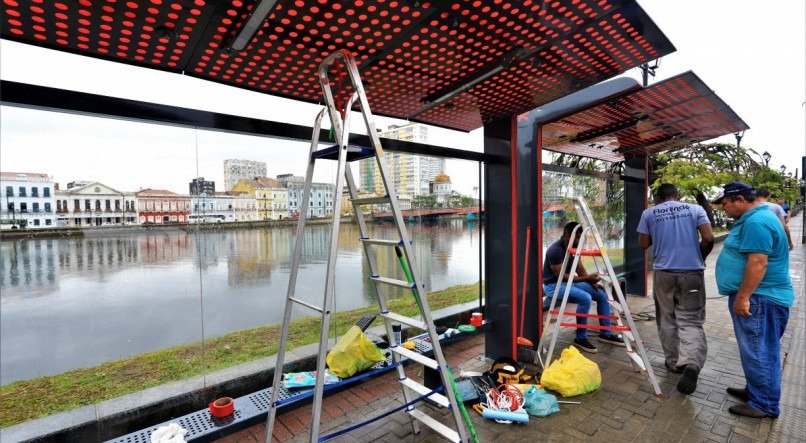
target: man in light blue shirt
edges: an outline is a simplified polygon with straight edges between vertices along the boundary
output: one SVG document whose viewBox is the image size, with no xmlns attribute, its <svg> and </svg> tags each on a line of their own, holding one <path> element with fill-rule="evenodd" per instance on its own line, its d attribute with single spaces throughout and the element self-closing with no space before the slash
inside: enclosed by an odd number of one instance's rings
<svg viewBox="0 0 806 443">
<path fill-rule="evenodd" d="M 781 206 L 776 203 L 769 201 L 770 195 L 769 191 L 765 188 L 760 187 L 756 191 L 756 198 L 762 206 L 768 207 L 779 219 L 784 229 L 788 241 L 789 249 L 790 250 L 794 249 L 794 244 L 791 238 L 791 234 L 787 224 L 787 213 Z"/>
<path fill-rule="evenodd" d="M 781 372 L 780 340 L 785 330 L 789 316 L 789 308 L 794 304 L 794 291 L 789 274 L 789 253 L 787 240 L 781 221 L 756 199 L 755 191 L 750 185 L 740 182 L 734 182 L 724 186 L 723 196 L 713 203 L 723 205 L 724 212 L 736 221 L 725 241 L 716 266 L 716 279 L 720 294 L 729 295 L 728 301 L 746 384 L 745 388 L 728 388 L 727 393 L 747 402 L 730 406 L 729 412 L 737 415 L 756 418 L 777 418 L 780 412 Z"/>
<path fill-rule="evenodd" d="M 693 393 L 696 389 L 699 373 L 704 365 L 707 354 L 707 342 L 703 328 L 706 299 L 704 277 L 704 260 L 713 248 L 714 238 L 711 226 L 704 209 L 697 205 L 680 202 L 680 193 L 673 184 L 663 184 L 658 187 L 655 197 L 656 205 L 643 211 L 638 228 L 639 242 L 643 249 L 653 247 L 654 262 L 653 267 L 653 293 L 656 310 L 656 319 L 659 336 L 665 356 L 665 365 L 671 372 L 683 374 L 677 385 L 678 391 L 686 395 Z"/>
</svg>

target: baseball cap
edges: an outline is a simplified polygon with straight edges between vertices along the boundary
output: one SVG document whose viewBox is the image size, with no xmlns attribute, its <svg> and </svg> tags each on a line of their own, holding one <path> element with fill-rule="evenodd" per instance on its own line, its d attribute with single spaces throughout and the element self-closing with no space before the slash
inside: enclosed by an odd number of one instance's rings
<svg viewBox="0 0 806 443">
<path fill-rule="evenodd" d="M 723 199 L 727 197 L 739 195 L 756 195 L 755 189 L 749 184 L 742 182 L 736 181 L 727 184 L 723 186 L 723 195 L 718 198 L 711 203 L 716 204 L 721 204 Z"/>
</svg>

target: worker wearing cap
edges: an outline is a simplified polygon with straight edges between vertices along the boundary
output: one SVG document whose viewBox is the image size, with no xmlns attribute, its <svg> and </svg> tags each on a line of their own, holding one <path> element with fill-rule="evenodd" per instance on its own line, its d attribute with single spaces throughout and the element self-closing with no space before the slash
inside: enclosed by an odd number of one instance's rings
<svg viewBox="0 0 806 443">
<path fill-rule="evenodd" d="M 727 215 L 736 220 L 724 244 L 716 265 L 716 280 L 720 294 L 729 296 L 728 301 L 746 384 L 745 388 L 728 388 L 727 393 L 746 402 L 731 406 L 728 411 L 736 415 L 758 418 L 778 418 L 781 386 L 780 340 L 785 330 L 789 316 L 789 308 L 794 304 L 794 292 L 789 273 L 789 257 L 788 240 L 780 220 L 757 200 L 754 188 L 746 183 L 733 182 L 724 186 L 723 195 L 713 203 L 720 204 Z"/>
</svg>

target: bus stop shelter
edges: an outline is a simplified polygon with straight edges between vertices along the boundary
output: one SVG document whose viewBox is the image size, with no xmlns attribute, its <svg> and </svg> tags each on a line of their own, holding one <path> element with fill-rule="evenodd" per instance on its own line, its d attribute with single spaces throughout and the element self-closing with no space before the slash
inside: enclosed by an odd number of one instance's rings
<svg viewBox="0 0 806 443">
<path fill-rule="evenodd" d="M 520 234 L 526 226 L 541 227 L 539 206 L 542 148 L 627 163 L 627 208 L 644 207 L 646 200 L 646 158 L 650 154 L 744 129 L 746 125 L 693 74 L 688 73 L 646 88 L 624 79 L 600 83 L 676 50 L 635 0 L 479 1 L 388 0 L 344 2 L 336 0 L 165 0 L 136 1 L 92 0 L 42 2 L 35 0 L 5 0 L 0 36 L 4 39 L 106 60 L 195 77 L 249 90 L 312 103 L 320 102 L 317 66 L 331 52 L 344 48 L 355 55 L 373 113 L 463 131 L 484 127 L 484 154 L 397 141 L 391 143 L 392 150 L 476 160 L 486 163 L 483 192 L 487 217 L 484 248 L 487 331 L 487 356 L 495 358 L 507 353 L 515 339 L 511 327 L 524 248 Z M 108 116 L 275 137 L 308 139 L 310 128 L 3 81 L 0 91 L 2 104 Z M 629 285 L 643 286 L 643 252 L 628 246 Z M 337 80 L 332 85 L 343 98 L 352 92 Z M 535 295 L 539 276 L 532 272 L 529 282 L 530 293 Z M 634 231 L 636 213 L 628 213 L 627 233 Z M 535 320 L 535 297 L 528 304 L 530 322 Z M 539 254 L 532 254 L 533 266 L 539 265 Z M 350 139 L 360 144 L 361 135 Z"/>
</svg>

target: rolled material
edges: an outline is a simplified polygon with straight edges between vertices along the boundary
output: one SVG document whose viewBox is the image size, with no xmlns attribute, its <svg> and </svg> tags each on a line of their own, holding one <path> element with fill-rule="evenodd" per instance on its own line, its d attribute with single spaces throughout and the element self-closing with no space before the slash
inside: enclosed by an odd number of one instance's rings
<svg viewBox="0 0 806 443">
<path fill-rule="evenodd" d="M 500 411 L 493 410 L 485 408 L 482 413 L 483 418 L 487 419 L 496 420 L 511 420 L 509 421 L 524 423 L 529 422 L 529 416 L 524 410 L 520 410 L 520 412 Z"/>
</svg>

